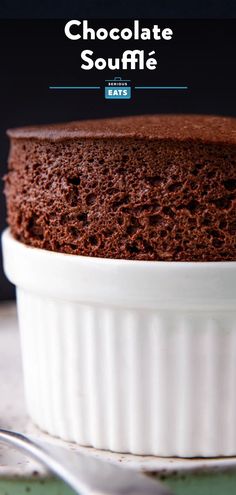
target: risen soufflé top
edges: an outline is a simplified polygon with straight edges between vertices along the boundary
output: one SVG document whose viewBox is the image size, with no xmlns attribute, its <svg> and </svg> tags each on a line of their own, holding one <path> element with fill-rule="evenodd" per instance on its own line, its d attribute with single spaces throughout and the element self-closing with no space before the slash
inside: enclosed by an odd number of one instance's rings
<svg viewBox="0 0 236 495">
<path fill-rule="evenodd" d="M 8 173 L 5 179 L 5 188 L 9 226 L 14 237 L 27 245 L 63 253 L 110 258 L 169 261 L 236 261 L 236 119 L 223 117 L 183 115 L 154 115 L 74 122 L 63 124 L 19 128 L 8 131 L 11 142 Z"/>
</svg>

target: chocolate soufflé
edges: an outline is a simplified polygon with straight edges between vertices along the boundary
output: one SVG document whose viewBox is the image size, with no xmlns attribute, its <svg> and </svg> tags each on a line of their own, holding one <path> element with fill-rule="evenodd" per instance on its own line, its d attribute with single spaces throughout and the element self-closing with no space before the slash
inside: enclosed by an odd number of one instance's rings
<svg viewBox="0 0 236 495">
<path fill-rule="evenodd" d="M 19 128 L 8 131 L 11 141 L 8 175 L 5 180 L 5 187 L 9 226 L 14 238 L 28 245 L 62 253 L 109 258 L 167 261 L 236 261 L 236 119 L 212 116 L 178 115 L 154 115 L 74 122 L 63 124 Z"/>
</svg>

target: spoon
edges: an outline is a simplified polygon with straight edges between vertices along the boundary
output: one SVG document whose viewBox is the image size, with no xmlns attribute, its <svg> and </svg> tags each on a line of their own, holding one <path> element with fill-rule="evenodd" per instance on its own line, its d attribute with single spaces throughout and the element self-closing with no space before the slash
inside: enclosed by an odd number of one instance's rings
<svg viewBox="0 0 236 495">
<path fill-rule="evenodd" d="M 23 435 L 17 432 L 0 429 L 0 441 L 13 446 L 38 461 L 61 479 L 79 495 L 171 495 L 170 490 L 158 481 L 127 467 L 122 467 L 107 461 L 84 453 L 73 451 L 60 446 L 56 446 L 44 441 L 42 442 Z"/>
</svg>

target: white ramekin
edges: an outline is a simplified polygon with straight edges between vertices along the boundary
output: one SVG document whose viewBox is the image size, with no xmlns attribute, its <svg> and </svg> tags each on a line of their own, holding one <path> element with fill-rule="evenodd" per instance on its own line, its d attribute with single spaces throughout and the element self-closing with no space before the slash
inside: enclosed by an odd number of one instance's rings
<svg viewBox="0 0 236 495">
<path fill-rule="evenodd" d="M 18 307 L 22 344 L 26 397 L 29 413 L 35 423 L 51 434 L 80 444 L 114 451 L 145 455 L 172 456 L 215 456 L 236 454 L 236 262 L 153 262 L 101 259 L 62 254 L 29 247 L 14 240 L 8 230 L 3 233 L 3 250 L 5 271 L 8 277 L 17 287 Z"/>
</svg>

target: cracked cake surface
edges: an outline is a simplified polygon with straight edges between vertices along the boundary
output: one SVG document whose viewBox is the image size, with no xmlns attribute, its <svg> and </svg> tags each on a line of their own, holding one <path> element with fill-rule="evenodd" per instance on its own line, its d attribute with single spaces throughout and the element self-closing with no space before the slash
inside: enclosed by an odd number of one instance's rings
<svg viewBox="0 0 236 495">
<path fill-rule="evenodd" d="M 79 255 L 144 260 L 181 261 L 231 261 L 236 259 L 236 119 L 223 117 L 184 115 L 155 115 L 74 122 L 63 124 L 19 128 L 8 131 L 11 142 L 8 173 L 5 179 L 5 189 L 9 226 L 14 237 L 25 244 L 54 251 Z"/>
</svg>

